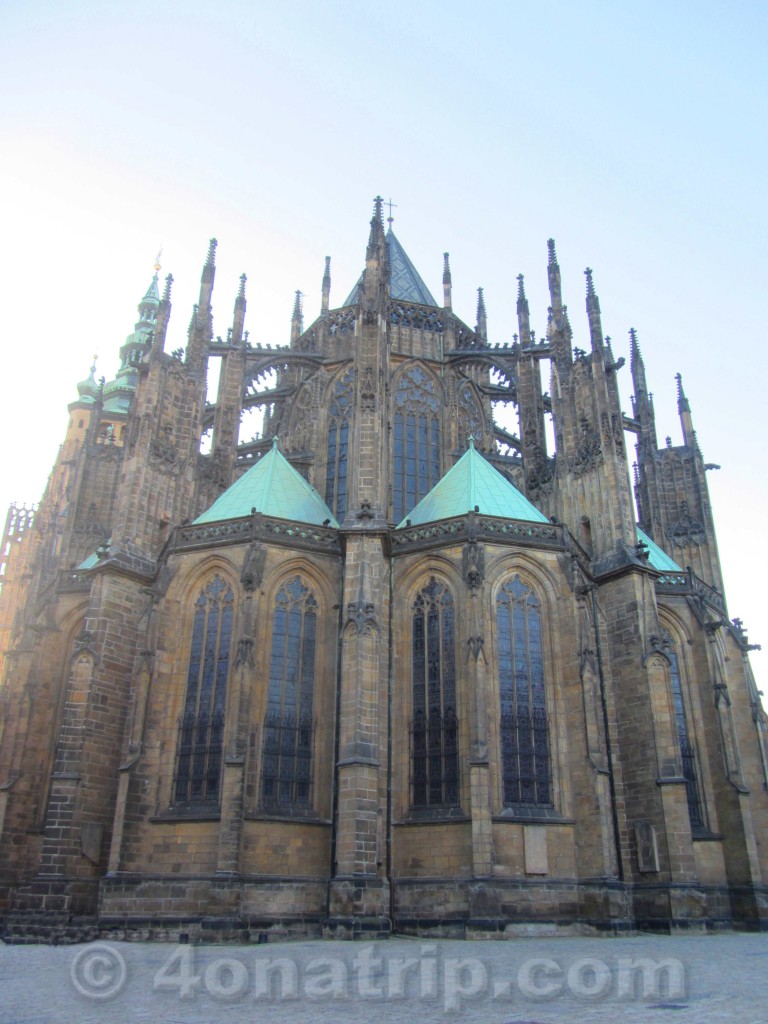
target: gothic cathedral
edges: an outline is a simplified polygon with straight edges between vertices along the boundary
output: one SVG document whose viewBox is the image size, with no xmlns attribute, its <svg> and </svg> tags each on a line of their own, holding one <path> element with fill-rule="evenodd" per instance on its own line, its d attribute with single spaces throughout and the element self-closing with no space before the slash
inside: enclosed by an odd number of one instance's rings
<svg viewBox="0 0 768 1024">
<path fill-rule="evenodd" d="M 5 941 L 79 941 L 92 937 L 259 941 L 294 936 L 511 936 L 539 929 L 663 930 L 768 927 L 768 725 L 748 662 L 750 646 L 739 619 L 728 619 L 703 462 L 681 380 L 677 382 L 682 444 L 659 447 L 639 339 L 630 331 L 631 416 L 621 412 L 617 379 L 623 365 L 604 336 L 591 270 L 586 272 L 587 348 L 575 348 L 553 241 L 547 265 L 551 303 L 546 338 L 535 338 L 520 275 L 515 340 L 491 345 L 481 291 L 474 328 L 453 314 L 448 253 L 444 257 L 442 302 L 436 302 L 384 217 L 377 197 L 362 274 L 343 305 L 331 308 L 330 259 L 326 259 L 319 316 L 306 329 L 298 293 L 288 346 L 253 345 L 245 331 L 245 275 L 225 339 L 213 336 L 212 306 L 216 243 L 211 241 L 185 350 L 166 351 L 172 278 L 161 293 L 156 269 L 112 382 L 81 381 L 62 446 L 39 509 L 11 507 L 0 553 L 0 920 Z M 259 435 L 244 439 L 240 423 L 251 408 L 264 412 Z M 208 366 L 220 363 L 216 402 L 206 401 Z M 503 404 L 517 412 L 519 430 L 493 421 Z"/>
</svg>

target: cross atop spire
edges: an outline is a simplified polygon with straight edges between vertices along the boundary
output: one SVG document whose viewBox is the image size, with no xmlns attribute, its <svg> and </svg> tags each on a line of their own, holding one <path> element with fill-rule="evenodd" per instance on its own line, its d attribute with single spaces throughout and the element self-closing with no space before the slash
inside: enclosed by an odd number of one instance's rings
<svg viewBox="0 0 768 1024">
<path fill-rule="evenodd" d="M 387 217 L 387 221 L 390 227 L 394 219 L 392 215 L 392 208 L 398 206 L 393 202 L 390 197 L 389 201 L 384 204 L 388 206 L 389 210 L 389 216 Z"/>
</svg>

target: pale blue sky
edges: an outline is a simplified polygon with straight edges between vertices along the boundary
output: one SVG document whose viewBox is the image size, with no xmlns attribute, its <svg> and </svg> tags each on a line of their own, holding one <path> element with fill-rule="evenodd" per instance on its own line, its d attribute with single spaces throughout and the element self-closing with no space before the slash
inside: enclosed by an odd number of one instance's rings
<svg viewBox="0 0 768 1024">
<path fill-rule="evenodd" d="M 637 327 L 656 404 L 659 437 L 679 442 L 674 374 L 681 370 L 705 459 L 723 466 L 709 478 L 732 615 L 744 618 L 754 641 L 768 643 L 768 617 L 755 583 L 768 572 L 761 527 L 768 505 L 763 392 L 768 362 L 764 337 L 766 204 L 765 197 L 768 4 L 757 2 L 476 2 L 345 2 L 119 2 L 0 3 L 0 210 L 4 394 L 0 422 L 7 443 L 0 468 L 0 503 L 37 500 L 64 433 L 67 403 L 98 352 L 98 375 L 114 376 L 119 346 L 130 331 L 158 249 L 163 246 L 163 271 L 176 277 L 169 346 L 182 346 L 209 237 L 219 238 L 214 331 L 225 334 L 241 272 L 248 273 L 248 325 L 255 340 L 286 343 L 295 288 L 304 291 L 307 322 L 318 311 L 323 258 L 332 255 L 332 303 L 342 302 L 362 268 L 372 198 L 378 191 L 397 202 L 395 231 L 433 293 L 439 296 L 443 250 L 450 250 L 457 314 L 473 324 L 477 285 L 484 285 L 491 342 L 512 340 L 517 273 L 524 272 L 535 330 L 546 327 L 546 238 L 555 237 L 577 346 L 587 347 L 583 268 L 591 266 L 615 354 L 628 356 L 627 329 Z M 768 678 L 768 653 L 753 656 L 758 677 Z M 627 412 L 631 387 L 627 368 L 621 372 Z"/>
</svg>

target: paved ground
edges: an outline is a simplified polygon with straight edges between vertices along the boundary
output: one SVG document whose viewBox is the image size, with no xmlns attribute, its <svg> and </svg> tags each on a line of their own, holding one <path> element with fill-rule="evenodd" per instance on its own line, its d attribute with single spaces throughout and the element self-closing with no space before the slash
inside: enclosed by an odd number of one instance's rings
<svg viewBox="0 0 768 1024">
<path fill-rule="evenodd" d="M 372 943 L 309 942 L 244 946 L 181 946 L 140 943 L 99 943 L 66 947 L 0 946 L 0 1023 L 5 1024 L 115 1024 L 144 1020 L 158 1024 L 244 1024 L 250 1022 L 305 1024 L 456 1021 L 465 1024 L 530 1024 L 611 1022 L 768 1024 L 768 934 L 730 934 L 713 936 L 594 938 L 535 938 L 496 942 L 424 941 L 398 938 Z"/>
</svg>

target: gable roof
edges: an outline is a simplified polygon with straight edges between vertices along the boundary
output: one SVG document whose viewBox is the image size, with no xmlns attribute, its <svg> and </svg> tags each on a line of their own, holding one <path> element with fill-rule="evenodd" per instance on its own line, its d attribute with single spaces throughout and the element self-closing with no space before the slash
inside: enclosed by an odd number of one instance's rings
<svg viewBox="0 0 768 1024">
<path fill-rule="evenodd" d="M 484 458 L 474 447 L 474 440 L 470 437 L 470 448 L 415 507 L 397 528 L 429 522 L 463 515 L 475 509 L 481 514 L 526 521 L 548 522 L 547 518 L 509 481 Z"/>
<path fill-rule="evenodd" d="M 434 307 L 438 305 L 434 298 L 390 227 L 385 235 L 388 248 L 390 271 L 390 298 Z M 344 306 L 354 305 L 358 300 L 362 276 L 357 282 L 345 302 Z"/>
<path fill-rule="evenodd" d="M 201 523 L 223 521 L 250 515 L 253 510 L 268 516 L 318 525 L 328 525 L 338 528 L 339 524 L 319 494 L 290 464 L 280 452 L 275 437 L 272 449 L 222 494 L 194 523 Z"/>
</svg>

